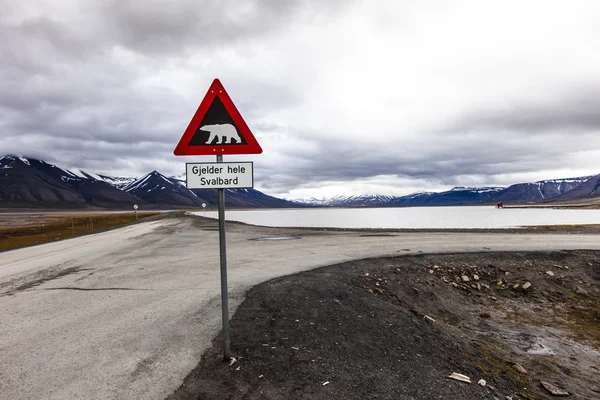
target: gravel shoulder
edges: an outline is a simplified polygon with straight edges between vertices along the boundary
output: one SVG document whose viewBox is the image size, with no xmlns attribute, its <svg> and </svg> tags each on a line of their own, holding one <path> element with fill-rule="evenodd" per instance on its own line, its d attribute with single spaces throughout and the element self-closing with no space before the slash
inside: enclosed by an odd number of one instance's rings
<svg viewBox="0 0 600 400">
<path fill-rule="evenodd" d="M 549 383 L 568 392 L 573 399 L 600 399 L 600 385 L 597 379 L 600 373 L 600 251 L 577 250 L 554 252 L 499 252 L 414 255 L 353 261 L 271 280 L 251 289 L 231 320 L 231 346 L 236 362 L 231 365 L 221 362 L 221 336 L 216 337 L 198 365 L 169 399 L 439 399 L 543 399 L 555 397 L 540 382 Z M 453 371 L 468 376 L 471 384 L 447 378 Z M 481 379 L 486 380 L 486 387 L 476 384 Z"/>
</svg>

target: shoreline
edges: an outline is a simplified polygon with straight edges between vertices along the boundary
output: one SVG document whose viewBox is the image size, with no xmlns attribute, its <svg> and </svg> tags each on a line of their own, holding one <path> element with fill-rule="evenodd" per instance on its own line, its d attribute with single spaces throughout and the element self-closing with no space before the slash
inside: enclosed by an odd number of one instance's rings
<svg viewBox="0 0 600 400">
<path fill-rule="evenodd" d="M 562 234 L 595 235 L 600 233 L 600 224 L 558 225 L 529 226 L 517 228 L 347 228 L 293 227 L 274 227 L 250 224 L 237 221 L 226 221 L 229 227 L 244 227 L 257 228 L 271 232 L 275 235 L 290 231 L 299 233 L 324 233 L 328 232 L 343 233 L 359 233 L 366 237 L 387 236 L 410 233 L 418 234 L 423 233 L 454 233 L 461 234 L 465 233 L 482 234 L 514 234 L 518 235 L 531 234 L 547 235 Z M 138 212 L 139 220 L 131 221 L 127 223 L 114 225 L 75 234 L 47 235 L 47 238 L 39 238 L 29 241 L 24 230 L 33 238 L 40 235 L 34 229 L 46 229 L 47 219 L 73 217 L 91 217 L 97 215 L 107 218 L 111 213 L 94 214 L 93 212 L 77 214 L 59 214 L 4 215 L 0 214 L 0 222 L 4 221 L 4 233 L 0 230 L 0 239 L 3 243 L 10 239 L 11 228 L 19 238 L 19 245 L 0 247 L 0 252 L 39 245 L 45 243 L 71 239 L 82 235 L 86 235 L 118 229 L 134 224 L 183 216 L 189 217 L 208 223 L 218 223 L 217 219 L 209 218 L 183 211 L 156 212 L 148 211 Z M 133 215 L 134 212 L 114 212 L 112 215 Z M 62 230 L 70 230 L 68 226 Z M 15 226 L 10 224 L 16 222 Z"/>
</svg>

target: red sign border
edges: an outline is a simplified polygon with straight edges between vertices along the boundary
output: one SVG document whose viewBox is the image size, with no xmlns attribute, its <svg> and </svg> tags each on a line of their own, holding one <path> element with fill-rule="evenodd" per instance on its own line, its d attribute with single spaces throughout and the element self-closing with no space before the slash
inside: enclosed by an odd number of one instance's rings
<svg viewBox="0 0 600 400">
<path fill-rule="evenodd" d="M 219 79 L 214 79 L 205 96 L 176 147 L 173 155 L 180 156 L 207 155 L 255 154 L 262 154 L 262 149 L 229 96 Z M 216 96 L 218 96 L 241 134 L 248 144 L 245 145 L 225 145 L 189 146 L 190 142 Z"/>
</svg>

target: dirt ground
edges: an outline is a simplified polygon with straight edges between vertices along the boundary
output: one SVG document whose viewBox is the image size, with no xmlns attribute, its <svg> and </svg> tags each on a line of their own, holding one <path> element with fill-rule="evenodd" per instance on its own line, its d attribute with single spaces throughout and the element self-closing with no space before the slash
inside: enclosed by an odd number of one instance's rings
<svg viewBox="0 0 600 400">
<path fill-rule="evenodd" d="M 562 251 L 558 252 L 478 253 L 405 256 L 344 263 L 273 280 L 254 287 L 231 320 L 231 349 L 235 362 L 231 365 L 222 362 L 222 337 L 217 337 L 196 368 L 168 399 L 543 399 L 556 397 L 540 384 L 546 382 L 566 391 L 572 399 L 600 399 L 600 251 Z M 447 378 L 453 372 L 469 376 L 471 384 Z M 486 381 L 485 386 L 477 384 L 482 379 Z"/>
<path fill-rule="evenodd" d="M 144 212 L 136 213 L 121 213 L 48 214 L 28 215 L 0 215 L 0 252 L 17 248 L 40 244 L 107 230 L 144 220 L 148 222 L 148 218 L 162 216 L 154 212 Z"/>
</svg>

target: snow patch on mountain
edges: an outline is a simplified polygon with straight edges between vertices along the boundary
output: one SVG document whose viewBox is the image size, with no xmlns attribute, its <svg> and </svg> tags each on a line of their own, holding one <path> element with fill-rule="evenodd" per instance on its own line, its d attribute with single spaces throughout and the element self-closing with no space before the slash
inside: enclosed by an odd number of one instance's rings
<svg viewBox="0 0 600 400">
<path fill-rule="evenodd" d="M 464 191 L 478 193 L 500 192 L 501 191 L 505 189 L 504 187 L 455 187 L 450 190 L 451 191 Z"/>
<path fill-rule="evenodd" d="M 297 203 L 301 203 L 320 206 L 342 207 L 347 206 L 347 207 L 378 206 L 385 204 L 394 198 L 394 196 L 375 194 L 365 194 L 363 195 L 349 195 L 351 196 L 340 195 L 329 198 L 321 198 L 321 199 L 312 197 L 310 198 L 290 200 Z"/>
</svg>

